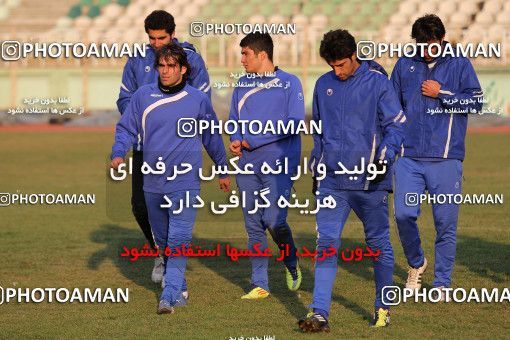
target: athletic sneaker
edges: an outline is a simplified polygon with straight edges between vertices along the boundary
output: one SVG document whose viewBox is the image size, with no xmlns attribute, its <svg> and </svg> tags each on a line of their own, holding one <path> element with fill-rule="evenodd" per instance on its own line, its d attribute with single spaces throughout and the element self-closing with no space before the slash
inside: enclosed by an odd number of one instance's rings
<svg viewBox="0 0 510 340">
<path fill-rule="evenodd" d="M 241 299 L 261 299 L 265 298 L 269 296 L 269 292 L 264 289 L 259 287 L 255 287 L 248 293 L 242 296 Z"/>
<path fill-rule="evenodd" d="M 421 287 L 421 276 L 425 271 L 427 267 L 427 262 L 426 258 L 424 258 L 424 262 L 422 266 L 418 268 L 415 268 L 409 267 L 408 272 L 408 276 L 407 281 L 405 287 L 412 290 L 413 295 L 415 291 L 420 289 Z"/>
<path fill-rule="evenodd" d="M 161 300 L 158 305 L 157 312 L 157 314 L 170 314 L 174 313 L 174 309 L 170 302 L 165 300 Z"/>
<path fill-rule="evenodd" d="M 297 264 L 295 270 L 291 271 L 289 271 L 287 267 L 285 267 L 286 273 L 286 281 L 288 289 L 292 291 L 297 291 L 301 285 L 302 277 L 301 271 L 299 265 Z"/>
<path fill-rule="evenodd" d="M 389 325 L 390 321 L 390 311 L 387 309 L 379 308 L 379 309 L 375 311 L 373 320 L 372 321 L 370 325 L 370 327 L 378 328 L 381 327 L 385 327 Z"/>
<path fill-rule="evenodd" d="M 434 295 L 433 297 L 434 301 L 438 300 L 438 302 L 445 302 L 446 300 L 446 293 L 444 289 L 446 287 L 442 286 L 438 286 L 440 287 L 433 287 L 439 290 L 440 291 L 436 293 L 434 292 L 433 291 Z"/>
<path fill-rule="evenodd" d="M 330 328 L 328 322 L 326 318 L 320 314 L 312 312 L 309 312 L 306 316 L 298 321 L 298 325 L 300 329 L 304 332 L 330 332 Z"/>
<path fill-rule="evenodd" d="M 155 283 L 159 283 L 162 282 L 164 270 L 164 260 L 162 256 L 159 256 L 155 258 L 154 265 L 151 276 L 151 280 Z"/>
</svg>

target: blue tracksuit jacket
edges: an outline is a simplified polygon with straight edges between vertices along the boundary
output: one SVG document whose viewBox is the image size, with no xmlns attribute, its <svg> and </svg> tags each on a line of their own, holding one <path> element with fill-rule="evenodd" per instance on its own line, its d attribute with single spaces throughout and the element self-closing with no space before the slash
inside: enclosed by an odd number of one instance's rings
<svg viewBox="0 0 510 340">
<path fill-rule="evenodd" d="M 400 149 L 403 137 L 402 125 L 406 122 L 406 116 L 402 109 L 396 93 L 384 70 L 376 62 L 361 62 L 360 66 L 353 75 L 344 81 L 340 80 L 333 71 L 326 73 L 317 80 L 314 91 L 313 104 L 313 120 L 322 122 L 322 134 L 313 134 L 314 146 L 311 156 L 311 167 L 315 176 L 318 163 L 326 164 L 327 174 L 326 178 L 319 183 L 320 187 L 336 190 L 391 190 L 391 167 L 395 156 Z M 366 172 L 354 180 L 349 179 L 350 175 L 338 175 L 333 172 L 341 169 L 337 162 L 341 162 L 348 170 L 360 165 L 363 156 L 366 165 L 379 160 L 387 160 L 387 175 L 380 183 L 372 183 L 366 180 Z"/>
<path fill-rule="evenodd" d="M 116 157 L 124 157 L 135 141 L 139 139 L 143 143 L 144 151 L 144 159 L 154 170 L 160 156 L 167 167 L 164 175 L 149 174 L 144 176 L 144 191 L 155 193 L 169 193 L 184 190 L 200 189 L 200 181 L 197 170 L 202 166 L 202 143 L 216 165 L 226 166 L 226 153 L 222 139 L 219 134 L 212 134 L 208 131 L 204 131 L 203 135 L 197 134 L 193 137 L 186 138 L 178 136 L 178 121 L 182 118 L 198 120 L 218 121 L 207 95 L 188 84 L 179 92 L 175 94 L 166 94 L 161 92 L 157 84 L 151 84 L 143 86 L 135 92 L 125 113 L 121 118 L 116 127 L 115 142 L 112 148 L 112 159 Z M 166 177 L 174 175 L 173 166 L 178 165 L 178 170 L 183 170 L 180 163 L 188 163 L 192 165 L 193 171 L 177 176 L 173 181 L 168 181 Z"/>
<path fill-rule="evenodd" d="M 463 57 L 439 57 L 432 63 L 426 63 L 423 58 L 417 56 L 412 58 L 403 57 L 398 60 L 391 75 L 391 79 L 407 118 L 407 122 L 403 132 L 405 136 L 402 151 L 402 156 L 414 158 L 438 158 L 463 160 L 465 155 L 465 138 L 468 118 L 467 113 L 427 113 L 428 110 L 443 109 L 451 109 L 466 110 L 470 113 L 481 111 L 483 94 L 476 74 L 469 60 Z M 441 88 L 438 98 L 433 98 L 422 95 L 421 84 L 426 80 L 435 80 L 441 84 Z"/>
<path fill-rule="evenodd" d="M 265 126 L 267 121 L 271 121 L 276 128 L 278 120 L 285 123 L 293 121 L 297 128 L 299 121 L 304 121 L 305 113 L 303 91 L 299 79 L 295 76 L 277 68 L 274 77 L 266 77 L 249 79 L 245 76 L 239 79 L 239 84 L 268 84 L 267 88 L 259 86 L 236 87 L 233 92 L 229 120 L 258 120 Z M 250 146 L 250 150 L 244 150 L 239 164 L 253 163 L 255 170 L 265 161 L 271 165 L 275 165 L 277 160 L 283 161 L 285 157 L 289 160 L 289 172 L 296 168 L 300 161 L 301 143 L 301 138 L 299 134 L 252 134 L 248 132 L 243 136 L 240 132 L 230 136 L 230 140 L 246 140 Z M 283 86 L 281 87 L 270 87 L 271 84 Z"/>
</svg>

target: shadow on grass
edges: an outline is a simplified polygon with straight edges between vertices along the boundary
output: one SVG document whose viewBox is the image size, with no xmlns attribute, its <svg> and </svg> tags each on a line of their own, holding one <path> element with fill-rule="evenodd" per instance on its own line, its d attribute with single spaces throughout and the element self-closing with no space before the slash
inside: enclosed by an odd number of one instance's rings
<svg viewBox="0 0 510 340">
<path fill-rule="evenodd" d="M 158 300 L 161 289 L 159 285 L 152 282 L 150 278 L 153 263 L 151 259 L 141 258 L 134 262 L 121 255 L 124 246 L 130 248 L 135 247 L 140 248 L 143 237 L 139 230 L 129 229 L 113 224 L 106 224 L 91 233 L 90 240 L 96 243 L 104 244 L 104 248 L 91 255 L 88 262 L 88 267 L 96 271 L 105 260 L 111 260 L 124 277 L 132 281 L 136 284 L 154 292 L 156 301 Z M 198 262 L 226 280 L 231 282 L 246 292 L 250 290 L 251 264 L 249 259 L 241 259 L 237 262 L 232 262 L 225 254 L 225 250 L 227 244 L 241 248 L 246 248 L 246 240 L 215 239 L 194 237 L 193 244 L 208 249 L 220 243 L 223 255 L 219 257 L 198 257 Z M 286 288 L 284 266 L 282 262 L 276 262 L 273 256 L 269 264 L 269 272 L 271 295 L 284 305 L 296 320 L 305 315 L 308 310 L 307 305 L 312 301 L 301 301 L 298 296 L 298 292 L 291 292 Z M 340 258 L 339 266 L 375 286 L 371 260 L 365 260 L 358 262 L 343 262 Z M 333 293 L 332 302 L 337 303 L 368 321 L 372 318 L 372 306 L 362 306 L 352 301 L 346 296 Z M 301 266 L 303 279 L 300 291 L 304 292 L 313 293 L 314 278 L 313 267 L 310 260 L 302 260 Z M 310 249 L 314 249 L 316 239 L 310 234 L 296 235 L 297 247 L 306 246 Z M 349 248 L 353 249 L 364 244 L 360 240 L 343 238 L 341 249 Z M 340 273 L 337 277 L 336 286 L 341 285 L 342 290 L 349 291 L 348 285 L 344 287 L 343 280 Z M 405 276 L 405 271 L 396 265 L 395 272 Z M 192 275 L 193 269 L 188 261 L 188 275 Z M 299 331 L 296 325 L 295 331 Z M 375 297 L 375 287 L 373 293 Z"/>
<path fill-rule="evenodd" d="M 312 262 L 308 259 L 301 259 L 301 268 L 303 279 L 299 292 L 292 292 L 287 289 L 285 279 L 284 266 L 282 262 L 276 262 L 274 257 L 269 258 L 269 268 L 268 272 L 270 283 L 271 296 L 283 304 L 296 320 L 304 316 L 308 311 L 307 305 L 312 302 L 299 300 L 298 293 L 303 292 L 313 293 L 314 277 Z M 250 290 L 251 264 L 248 258 L 240 259 L 236 262 L 233 262 L 223 253 L 221 257 L 203 258 L 197 258 L 202 264 L 220 276 L 236 285 L 246 292 Z M 352 301 L 348 297 L 338 294 L 333 294 L 331 302 L 340 304 L 368 321 L 372 319 L 372 305 L 365 308 Z M 234 239 L 230 241 L 222 239 L 194 238 L 194 244 L 199 245 L 205 248 L 210 248 L 218 243 L 221 245 L 221 249 L 225 249 L 227 244 L 244 249 L 246 247 L 245 240 Z M 375 296 L 375 285 L 373 275 L 371 268 L 371 261 L 364 261 L 349 265 L 346 269 L 355 274 L 371 282 L 374 286 L 374 298 Z M 304 237 L 301 236 L 295 237 L 298 248 L 304 245 L 310 249 L 314 249 L 315 239 L 308 235 Z M 353 247 L 361 245 L 358 241 L 346 239 L 342 242 L 345 247 Z M 338 275 L 336 284 L 342 285 L 342 276 Z M 269 237 L 269 243 L 271 246 L 271 241 Z M 346 285 L 345 290 L 349 290 Z M 295 330 L 298 331 L 297 324 Z"/>
<path fill-rule="evenodd" d="M 160 285 L 152 282 L 150 278 L 153 265 L 153 258 L 140 258 L 132 263 L 128 257 L 121 257 L 124 245 L 130 249 L 134 247 L 139 248 L 141 243 L 145 241 L 140 230 L 127 229 L 118 225 L 110 224 L 106 224 L 91 233 L 90 240 L 96 243 L 104 244 L 104 248 L 91 255 L 88 261 L 88 269 L 97 270 L 102 263 L 106 260 L 112 261 L 122 274 L 126 278 L 132 281 L 136 284 L 154 292 L 156 301 L 158 301 L 161 290 Z"/>
<path fill-rule="evenodd" d="M 230 240 L 220 239 L 194 238 L 194 244 L 210 247 L 217 244 L 221 244 L 222 253 L 222 257 L 202 258 L 198 258 L 201 264 L 213 271 L 220 276 L 241 288 L 244 292 L 248 292 L 251 288 L 250 280 L 251 276 L 251 262 L 246 258 L 241 258 L 237 261 L 232 261 L 226 255 L 224 250 L 227 244 L 242 249 L 246 249 L 246 244 L 241 240 L 236 238 Z M 308 309 L 298 297 L 298 292 L 292 292 L 287 289 L 283 262 L 275 263 L 275 257 L 270 257 L 268 273 L 271 297 L 283 304 L 296 320 L 306 314 Z M 307 281 L 312 277 L 312 273 L 302 267 L 302 272 L 303 278 L 302 287 L 307 285 Z M 254 303 L 247 300 L 246 303 Z"/>
<path fill-rule="evenodd" d="M 340 254 L 338 260 L 338 267 L 360 278 L 365 282 L 372 286 L 373 292 L 371 298 L 375 300 L 375 279 L 373 269 L 372 260 L 368 259 L 364 259 L 358 262 L 350 261 L 348 262 L 343 260 Z M 344 307 L 359 315 L 367 321 L 371 321 L 373 316 L 372 311 L 373 305 L 365 306 L 361 306 L 348 299 L 348 296 L 333 294 L 332 301 L 340 304 Z M 339 252 L 345 249 L 354 249 L 359 246 L 364 249 L 365 245 L 364 240 L 352 238 L 342 238 L 341 241 Z M 316 238 L 309 234 L 300 234 L 297 239 L 298 246 L 306 245 L 309 249 L 313 249 L 316 242 Z M 349 292 L 349 286 L 346 284 L 341 272 L 337 272 L 335 286 L 341 287 L 341 290 Z M 407 277 L 407 272 L 399 265 L 395 263 L 394 274 L 405 281 Z M 309 275 L 310 288 L 306 289 L 302 286 L 302 289 L 313 292 L 313 284 L 314 274 L 312 270 Z"/>
<path fill-rule="evenodd" d="M 474 273 L 482 277 L 487 278 L 497 283 L 501 283 L 508 282 L 510 275 L 510 246 L 507 244 L 493 242 L 474 237 L 459 235 L 457 242 L 457 248 L 456 263 L 464 266 Z"/>
</svg>

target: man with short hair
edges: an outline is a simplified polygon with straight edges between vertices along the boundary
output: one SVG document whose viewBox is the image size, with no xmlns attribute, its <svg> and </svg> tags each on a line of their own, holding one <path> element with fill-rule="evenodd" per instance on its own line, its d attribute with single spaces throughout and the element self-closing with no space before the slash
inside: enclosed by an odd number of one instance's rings
<svg viewBox="0 0 510 340">
<path fill-rule="evenodd" d="M 318 254 L 315 260 L 315 276 L 313 298 L 311 305 L 312 311 L 297 323 L 304 332 L 330 332 L 328 320 L 332 293 L 338 265 L 338 252 L 342 231 L 350 211 L 354 211 L 363 224 L 367 246 L 375 253 L 380 253 L 373 261 L 375 280 L 375 294 L 373 327 L 384 327 L 390 323 L 388 300 L 383 297 L 384 287 L 393 285 L 394 256 L 389 233 L 388 204 L 388 193 L 391 189 L 391 167 L 402 141 L 402 125 L 406 119 L 394 90 L 383 68 L 374 62 L 361 61 L 357 59 L 355 38 L 347 30 L 335 30 L 325 34 L 320 46 L 320 55 L 332 69 L 317 80 L 314 91 L 312 120 L 322 123 L 322 133 L 313 134 L 314 146 L 311 156 L 312 172 L 314 179 L 314 191 L 319 202 L 330 196 L 336 201 L 336 206 L 331 209 L 321 208 L 317 213 L 317 254 L 330 253 L 333 247 L 336 251 L 333 255 L 322 258 Z M 325 167 L 326 177 L 318 182 L 315 179 L 319 165 Z M 334 174 L 339 170 L 344 170 L 343 174 Z"/>
<path fill-rule="evenodd" d="M 206 93 L 211 99 L 209 76 L 204 61 L 192 45 L 186 42 L 181 43 L 175 37 L 175 22 L 173 16 L 164 10 L 156 10 L 147 16 L 144 23 L 145 31 L 148 35 L 150 44 L 147 48 L 145 57 L 139 56 L 130 57 L 125 65 L 123 73 L 119 97 L 117 101 L 117 106 L 121 114 L 125 112 L 133 95 L 137 89 L 146 84 L 157 84 L 158 72 L 154 67 L 155 63 L 155 55 L 160 48 L 168 44 L 177 44 L 184 49 L 190 66 L 189 70 L 189 76 L 186 81 L 192 86 Z M 148 219 L 147 209 L 143 191 L 143 177 L 141 170 L 143 155 L 142 145 L 137 138 L 133 147 L 132 195 L 131 199 L 132 211 L 135 218 L 152 248 L 156 248 Z M 152 281 L 157 283 L 162 282 L 164 268 L 162 257 L 156 257 L 151 277 Z M 183 287 L 183 291 L 187 291 L 186 283 Z"/>
<path fill-rule="evenodd" d="M 144 166 L 152 169 L 144 175 L 144 192 L 148 210 L 149 219 L 157 246 L 162 253 L 167 247 L 173 252 L 166 258 L 165 283 L 157 310 L 158 314 L 173 313 L 175 307 L 186 305 L 187 299 L 182 290 L 184 283 L 187 257 L 182 254 L 177 255 L 176 251 L 189 246 L 192 238 L 192 231 L 197 211 L 195 206 L 200 192 L 199 170 L 202 165 L 202 143 L 216 166 L 226 166 L 226 153 L 221 136 L 208 130 L 189 138 L 180 137 L 178 124 L 181 119 L 194 120 L 198 123 L 203 120 L 208 122 L 209 126 L 219 123 L 207 95 L 186 83 L 190 67 L 184 50 L 176 44 L 162 46 L 156 53 L 157 67 L 160 76 L 157 83 L 142 86 L 133 95 L 126 111 L 117 125 L 114 144 L 112 148 L 111 167 L 115 169 L 123 162 L 126 154 L 138 137 L 143 141 L 144 152 L 143 156 Z M 219 177 L 220 189 L 226 192 L 230 190 L 229 176 Z M 183 163 L 190 164 L 192 171 L 177 175 L 174 172 L 181 168 Z M 161 208 L 162 204 L 168 205 L 168 199 L 172 203 L 170 207 Z"/>
<path fill-rule="evenodd" d="M 243 208 L 245 226 L 248 236 L 248 248 L 252 251 L 256 251 L 257 243 L 263 253 L 267 247 L 266 228 L 283 254 L 283 261 L 285 265 L 287 288 L 295 292 L 301 285 L 301 273 L 298 263 L 294 241 L 290 227 L 287 222 L 287 209 L 278 207 L 278 199 L 282 196 L 289 200 L 293 183 L 291 178 L 300 162 L 301 142 L 299 134 L 275 134 L 269 133 L 255 134 L 248 130 L 244 135 L 239 131 L 230 137 L 230 151 L 235 155 L 240 157 L 239 166 L 243 167 L 247 164 L 253 164 L 254 174 L 235 176 L 239 189 L 246 194 L 246 204 Z M 277 127 L 278 121 L 298 123 L 304 120 L 305 112 L 302 85 L 297 77 L 281 70 L 273 64 L 273 42 L 270 34 L 252 33 L 244 37 L 240 43 L 242 57 L 241 61 L 248 75 L 240 78 L 239 83 L 243 87 L 235 87 L 232 97 L 229 120 L 237 121 L 242 120 L 251 122 L 258 121 L 262 127 L 270 123 Z M 252 266 L 251 289 L 242 299 L 257 299 L 266 298 L 269 294 L 268 269 L 268 258 L 263 256 L 250 257 Z M 284 164 L 287 158 L 288 169 L 278 174 L 263 174 L 261 168 L 264 162 L 275 169 Z M 266 197 L 270 204 L 268 207 L 255 209 L 259 194 L 267 192 Z"/>
<path fill-rule="evenodd" d="M 468 113 L 476 113 L 482 109 L 483 94 L 475 72 L 469 60 L 461 56 L 442 56 L 441 52 L 449 43 L 444 40 L 446 30 L 440 18 L 435 15 L 425 15 L 415 21 L 412 27 L 412 37 L 419 43 L 425 44 L 423 55 L 400 58 L 394 68 L 391 78 L 407 117 L 407 123 L 404 129 L 405 138 L 399 159 L 395 167 L 395 216 L 400 238 L 409 267 L 406 287 L 415 291 L 421 288 L 421 277 L 428 265 L 421 244 L 417 222 L 420 211 L 419 196 L 427 190 L 431 195 L 446 194 L 461 194 L 462 164 L 465 154 L 465 140 Z M 459 206 L 452 203 L 441 204 L 433 203 L 432 208 L 436 232 L 435 247 L 435 265 L 433 286 L 439 288 L 450 287 L 456 251 L 456 234 Z M 439 54 L 435 59 L 429 54 L 429 47 L 433 55 Z"/>
</svg>

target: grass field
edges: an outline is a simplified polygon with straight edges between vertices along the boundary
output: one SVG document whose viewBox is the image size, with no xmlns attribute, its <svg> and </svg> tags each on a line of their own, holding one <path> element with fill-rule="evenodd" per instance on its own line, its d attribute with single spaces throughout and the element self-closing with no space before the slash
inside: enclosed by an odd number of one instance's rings
<svg viewBox="0 0 510 340">
<path fill-rule="evenodd" d="M 26 304 L 8 303 L 0 306 L 0 338 L 156 338 L 211 339 L 274 336 L 278 339 L 297 338 L 365 338 L 369 337 L 442 338 L 507 338 L 510 331 L 510 304 L 454 304 L 410 303 L 392 308 L 392 325 L 385 329 L 371 329 L 366 326 L 372 314 L 373 274 L 370 262 L 348 263 L 341 262 L 334 291 L 330 322 L 332 330 L 330 334 L 302 335 L 296 325 L 296 319 L 306 313 L 313 287 L 313 273 L 310 261 L 303 263 L 304 278 L 301 290 L 297 294 L 287 291 L 281 264 L 271 261 L 270 274 L 272 297 L 261 301 L 243 301 L 238 298 L 249 288 L 249 262 L 234 263 L 224 257 L 189 260 L 187 276 L 190 293 L 189 305 L 172 315 L 159 316 L 155 314 L 160 288 L 149 280 L 153 260 L 145 259 L 132 262 L 120 255 L 123 246 L 142 247 L 144 239 L 129 211 L 129 190 L 113 188 L 106 178 L 106 161 L 114 134 L 105 132 L 40 133 L 2 132 L 0 192 L 43 193 L 96 193 L 96 205 L 78 206 L 34 205 L 0 207 L 0 287 L 119 287 L 131 289 L 128 304 L 64 304 L 54 303 Z M 493 206 L 461 206 L 458 233 L 457 259 L 453 279 L 453 287 L 510 287 L 510 211 L 507 203 Z M 510 134 L 468 134 L 463 189 L 464 193 L 501 193 L 510 199 Z M 201 212 L 194 230 L 194 241 L 205 246 L 228 243 L 244 248 L 246 240 L 240 210 L 226 217 L 217 219 Z M 315 226 L 313 217 L 293 214 L 290 219 L 299 246 L 313 247 L 315 243 Z M 425 206 L 419 221 L 426 255 L 432 264 L 434 231 L 430 206 Z M 365 245 L 361 223 L 351 214 L 344 230 L 342 248 Z M 395 283 L 402 286 L 406 277 L 406 263 L 397 237 L 395 223 L 391 220 L 391 235 L 396 257 Z M 310 192 L 310 180 L 306 178 L 296 184 L 297 194 Z M 425 287 L 430 287 L 433 276 L 431 269 L 424 276 Z M 204 192 L 212 192 L 215 182 L 204 187 Z M 219 193 L 210 193 L 217 198 L 224 197 Z M 125 218 L 119 218 L 119 211 L 124 211 Z M 310 147 L 310 140 L 305 140 L 306 149 Z"/>
</svg>

